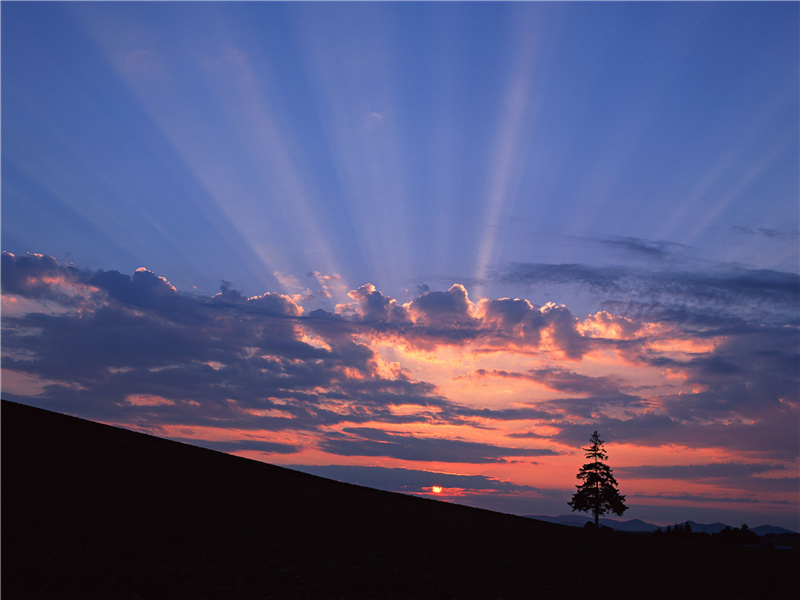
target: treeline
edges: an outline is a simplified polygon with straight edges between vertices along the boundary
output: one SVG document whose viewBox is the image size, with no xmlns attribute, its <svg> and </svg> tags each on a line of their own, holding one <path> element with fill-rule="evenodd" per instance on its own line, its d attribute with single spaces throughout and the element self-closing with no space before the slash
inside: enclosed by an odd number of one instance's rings
<svg viewBox="0 0 800 600">
<path fill-rule="evenodd" d="M 652 535 L 659 537 L 679 538 L 733 545 L 750 546 L 769 546 L 774 544 L 769 535 L 762 538 L 745 524 L 738 528 L 727 526 L 722 530 L 714 533 L 696 532 L 692 530 L 690 522 L 683 524 L 676 524 L 672 526 L 667 526 L 665 531 L 659 528 L 654 531 Z"/>
</svg>

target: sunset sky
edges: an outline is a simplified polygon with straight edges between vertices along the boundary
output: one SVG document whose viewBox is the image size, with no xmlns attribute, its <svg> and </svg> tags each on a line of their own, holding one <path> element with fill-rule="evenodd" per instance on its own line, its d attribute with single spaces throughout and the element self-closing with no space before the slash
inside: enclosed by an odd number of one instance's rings
<svg viewBox="0 0 800 600">
<path fill-rule="evenodd" d="M 367 3 L 157 3 L 2 3 L 2 396 L 8 399 L 348 481 L 519 514 L 565 514 L 591 432 L 599 431 L 629 509 L 624 516 L 664 525 L 687 520 L 800 528 L 800 260 L 799 3 Z"/>
</svg>

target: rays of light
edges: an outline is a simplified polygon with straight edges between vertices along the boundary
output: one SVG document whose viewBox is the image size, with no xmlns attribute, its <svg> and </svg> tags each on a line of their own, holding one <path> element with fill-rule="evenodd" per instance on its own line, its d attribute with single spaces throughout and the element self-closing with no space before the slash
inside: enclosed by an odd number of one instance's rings
<svg viewBox="0 0 800 600">
<path fill-rule="evenodd" d="M 236 64 L 234 78 L 237 84 L 230 88 L 230 99 L 235 101 L 225 105 L 232 108 L 229 117 L 238 119 L 245 143 L 256 164 L 271 166 L 270 171 L 281 175 L 278 184 L 281 201 L 276 204 L 285 223 L 293 224 L 303 240 L 301 246 L 309 269 L 315 267 L 327 274 L 339 274 L 340 270 L 316 216 L 311 208 L 310 195 L 304 185 L 298 168 L 268 108 L 268 104 L 253 76 L 249 59 L 238 50 L 231 53 Z M 274 261 L 273 257 L 282 255 L 286 260 L 285 251 L 272 247 L 269 252 L 264 252 L 259 231 L 248 231 L 248 237 L 255 243 L 266 262 Z M 270 182 L 265 179 L 266 168 L 258 172 L 264 189 L 268 189 Z M 280 264 L 280 268 L 289 268 L 289 264 Z M 256 205 L 252 208 L 257 211 L 261 208 Z M 253 135 L 247 135 L 246 131 L 252 131 Z"/>
<path fill-rule="evenodd" d="M 764 177 L 778 162 L 797 150 L 797 131 L 781 131 L 776 137 L 768 133 L 782 111 L 793 105 L 796 94 L 796 89 L 786 89 L 781 93 L 765 98 L 759 110 L 745 123 L 737 123 L 737 127 L 731 129 L 730 122 L 737 122 L 732 114 L 710 133 L 709 139 L 729 141 L 701 175 L 692 181 L 692 186 L 683 197 L 678 198 L 667 219 L 662 222 L 659 233 L 662 238 L 682 239 L 689 244 L 699 243 L 717 225 L 730 217 L 730 212 L 741 206 L 749 188 Z M 764 149 L 754 162 L 752 153 L 754 148 Z M 770 139 L 769 147 L 763 148 L 764 139 Z M 697 207 L 704 207 L 702 213 L 698 214 Z M 703 140 L 706 145 L 716 145 L 707 140 Z"/>
<path fill-rule="evenodd" d="M 321 270 L 330 274 L 339 273 L 340 269 L 312 206 L 301 168 L 279 126 L 264 90 L 280 88 L 264 69 L 256 79 L 252 63 L 254 59 L 238 40 L 248 36 L 223 22 L 215 22 L 217 35 L 212 38 L 196 36 L 183 45 L 181 55 L 163 50 L 168 41 L 148 35 L 130 35 L 138 30 L 128 22 L 122 23 L 87 11 L 84 21 L 87 28 L 127 86 L 131 89 L 181 158 L 213 200 L 216 209 L 228 219 L 240 238 L 260 260 L 262 283 L 275 286 L 274 273 L 304 273 Z M 266 56 L 257 56 L 262 69 L 267 65 Z"/>
<path fill-rule="evenodd" d="M 514 64 L 501 107 L 501 120 L 493 151 L 493 169 L 489 176 L 490 180 L 484 212 L 483 227 L 477 249 L 475 275 L 478 284 L 475 290 L 475 299 L 483 298 L 485 280 L 489 269 L 499 255 L 498 245 L 502 243 L 501 222 L 509 198 L 514 196 L 525 163 L 523 147 L 529 140 L 525 140 L 526 122 L 535 122 L 537 99 L 531 95 L 537 55 L 537 42 L 536 29 L 528 19 L 516 19 L 512 34 L 516 44 L 513 53 Z"/>
<path fill-rule="evenodd" d="M 356 13 L 343 8 L 332 13 L 321 6 L 300 14 L 298 33 L 302 46 L 308 49 L 302 56 L 307 71 L 318 85 L 317 105 L 323 118 L 328 151 L 335 165 L 346 209 L 353 224 L 361 256 L 379 289 L 386 289 L 391 280 L 407 280 L 411 278 L 407 249 L 409 242 L 405 186 L 400 158 L 393 85 L 389 75 L 389 51 L 384 32 L 392 31 L 391 24 L 384 21 L 380 8 L 360 6 Z"/>
</svg>

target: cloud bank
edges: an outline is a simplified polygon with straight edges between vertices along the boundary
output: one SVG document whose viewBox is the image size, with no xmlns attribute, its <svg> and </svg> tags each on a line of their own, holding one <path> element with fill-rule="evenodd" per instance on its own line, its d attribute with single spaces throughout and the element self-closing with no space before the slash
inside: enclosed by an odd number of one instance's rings
<svg viewBox="0 0 800 600">
<path fill-rule="evenodd" d="M 390 469 L 415 493 L 433 485 L 485 494 L 486 481 L 507 493 L 570 488 L 588 435 L 597 428 L 623 461 L 619 469 L 644 498 L 675 495 L 657 482 L 680 479 L 710 497 L 721 489 L 761 493 L 764 501 L 796 506 L 798 446 L 798 303 L 800 288 L 796 274 L 730 268 L 723 272 L 647 272 L 580 265 L 514 264 L 497 277 L 534 286 L 553 282 L 587 287 L 605 297 L 604 309 L 581 318 L 559 303 L 536 304 L 524 298 L 470 299 L 467 288 L 457 282 L 444 292 L 421 288 L 417 296 L 403 304 L 367 284 L 349 292 L 349 301 L 331 310 L 307 310 L 294 298 L 269 292 L 249 298 L 226 283 L 211 297 L 181 293 L 164 278 L 142 267 L 129 275 L 113 271 L 75 269 L 47 256 L 2 254 L 2 361 L 4 398 L 276 462 L 328 469 Z M 461 473 L 473 482 L 417 484 L 418 472 Z M 653 462 L 666 452 L 670 463 Z"/>
</svg>

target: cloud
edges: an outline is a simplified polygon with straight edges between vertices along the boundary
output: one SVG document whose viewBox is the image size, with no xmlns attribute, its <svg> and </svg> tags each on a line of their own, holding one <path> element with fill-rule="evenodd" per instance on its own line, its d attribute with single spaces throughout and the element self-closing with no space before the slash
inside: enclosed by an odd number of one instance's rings
<svg viewBox="0 0 800 600">
<path fill-rule="evenodd" d="M 292 454 L 297 452 L 301 449 L 295 445 L 278 443 L 269 441 L 251 440 L 213 441 L 190 438 L 173 437 L 171 439 L 222 452 L 230 453 L 246 451 L 253 451 L 262 452 L 268 454 Z"/>
<path fill-rule="evenodd" d="M 466 418 L 475 419 L 479 419 L 490 422 L 495 421 L 525 421 L 534 420 L 551 421 L 556 417 L 551 411 L 544 410 L 537 405 L 524 405 L 511 408 L 496 409 L 484 408 L 476 408 L 460 407 L 455 410 L 455 414 Z"/>
<path fill-rule="evenodd" d="M 445 488 L 456 488 L 463 492 L 486 494 L 508 494 L 524 492 L 536 492 L 537 488 L 482 475 L 466 475 L 400 468 L 390 468 L 373 466 L 331 465 L 310 466 L 306 465 L 288 465 L 290 468 L 336 480 L 395 492 L 412 493 L 430 493 L 430 489 L 434 486 Z"/>
<path fill-rule="evenodd" d="M 415 322 L 429 327 L 444 328 L 451 328 L 474 327 L 476 323 L 472 313 L 474 306 L 468 297 L 467 291 L 461 284 L 454 284 L 447 292 L 437 292 L 429 291 L 424 293 L 409 304 L 409 310 L 413 317 Z"/>
<path fill-rule="evenodd" d="M 375 288 L 374 284 L 365 284 L 355 290 L 349 292 L 348 296 L 357 302 L 355 306 L 342 306 L 339 310 L 344 311 L 351 310 L 361 322 L 374 324 L 389 323 L 406 323 L 409 319 L 407 309 L 398 305 L 394 299 L 385 296 Z"/>
<path fill-rule="evenodd" d="M 789 409 L 796 400 L 800 378 L 797 328 L 791 327 L 774 327 L 752 324 L 743 324 L 738 327 L 726 329 L 714 351 L 681 359 L 650 355 L 643 359 L 652 365 L 681 372 L 692 391 L 662 396 L 662 404 L 667 414 L 681 421 L 707 421 L 710 417 L 724 413 L 749 421 L 762 418 L 769 413 L 778 414 Z"/>
<path fill-rule="evenodd" d="M 736 233 L 755 236 L 762 236 L 768 238 L 778 239 L 797 240 L 800 235 L 800 231 L 796 228 L 756 228 L 741 226 L 732 226 L 732 230 Z"/>
<path fill-rule="evenodd" d="M 616 472 L 624 476 L 640 478 L 659 479 L 697 480 L 702 481 L 743 477 L 749 477 L 782 468 L 781 466 L 767 463 L 753 464 L 755 463 L 721 462 L 717 463 L 682 465 L 663 465 L 659 466 L 647 465 L 617 468 Z"/>
<path fill-rule="evenodd" d="M 592 377 L 564 369 L 551 367 L 542 369 L 535 369 L 528 371 L 528 376 L 554 390 L 572 393 L 585 393 L 600 396 L 617 396 L 624 383 L 620 378 L 611 376 Z"/>
<path fill-rule="evenodd" d="M 688 249 L 685 245 L 673 242 L 648 240 L 643 238 L 620 236 L 612 236 L 614 237 L 600 238 L 595 240 L 609 249 L 620 251 L 626 254 L 648 258 L 662 260 L 675 257 L 679 253 Z"/>
<path fill-rule="evenodd" d="M 228 430 L 250 431 L 260 442 L 226 442 L 225 449 L 273 454 L 314 452 L 342 458 L 379 457 L 391 460 L 506 466 L 515 459 L 543 461 L 583 446 L 596 428 L 607 441 L 648 449 L 669 446 L 713 452 L 742 464 L 775 464 L 796 461 L 800 353 L 796 317 L 787 310 L 796 279 L 785 273 L 740 271 L 714 275 L 695 273 L 677 285 L 677 274 L 583 267 L 522 269 L 519 273 L 606 289 L 611 300 L 630 292 L 625 313 L 606 309 L 579 320 L 565 305 L 550 303 L 540 307 L 523 298 L 491 298 L 472 303 L 465 287 L 456 283 L 443 292 L 420 288 L 418 296 L 402 304 L 368 283 L 351 291 L 335 311 L 307 310 L 299 299 L 270 291 L 248 298 L 223 281 L 219 293 L 210 297 L 182 293 L 161 276 L 143 268 L 128 275 L 113 271 L 79 270 L 42 255 L 3 255 L 3 361 L 4 397 L 90 418 L 183 437 L 174 427 L 206 428 L 191 438 L 217 444 Z M 780 297 L 762 319 L 745 320 L 737 306 Z M 648 288 L 662 295 L 661 301 L 647 297 Z M 38 384 L 14 387 L 14 378 Z"/>
<path fill-rule="evenodd" d="M 748 269 L 733 265 L 721 265 L 713 269 L 699 270 L 688 269 L 656 270 L 617 266 L 598 267 L 579 264 L 514 263 L 497 275 L 498 280 L 507 284 L 559 284 L 583 287 L 602 297 L 606 307 L 635 318 L 670 319 L 685 322 L 693 320 L 700 322 L 713 318 L 720 322 L 743 318 L 765 322 L 774 321 L 796 325 L 800 323 L 797 309 L 800 296 L 800 275 L 764 269 Z"/>
<path fill-rule="evenodd" d="M 85 301 L 86 297 L 92 293 L 85 276 L 79 271 L 71 267 L 60 265 L 53 257 L 30 253 L 24 256 L 17 256 L 8 252 L 3 252 L 0 276 L 4 293 L 16 295 L 30 299 L 50 301 L 68 306 L 75 306 Z"/>
<path fill-rule="evenodd" d="M 624 392 L 622 388 L 627 388 L 631 385 L 617 376 L 592 377 L 562 368 L 553 366 L 539 369 L 531 369 L 525 372 L 512 372 L 501 370 L 478 369 L 471 377 L 484 378 L 496 377 L 502 379 L 508 379 L 534 382 L 551 390 L 571 394 L 584 394 L 580 396 L 559 397 L 540 401 L 526 409 L 495 411 L 498 418 L 504 418 L 500 415 L 520 413 L 538 414 L 540 418 L 554 419 L 563 417 L 567 413 L 589 416 L 598 412 L 604 407 L 613 406 L 640 407 L 646 406 L 646 401 L 639 396 Z"/>
<path fill-rule="evenodd" d="M 494 462 L 504 462 L 506 457 L 554 456 L 558 453 L 552 450 L 539 448 L 533 449 L 502 447 L 490 444 L 478 443 L 452 439 L 422 437 L 365 427 L 344 429 L 343 434 L 328 437 L 322 443 L 322 448 L 337 455 L 350 456 L 389 457 L 403 460 L 478 464 Z"/>
<path fill-rule="evenodd" d="M 685 448 L 689 451 L 702 449 L 718 452 L 729 456 L 734 453 L 756 460 L 779 461 L 796 461 L 798 440 L 797 411 L 795 407 L 764 410 L 761 419 L 754 421 L 732 417 L 730 412 L 722 410 L 711 419 L 683 421 L 663 413 L 647 411 L 621 419 L 595 413 L 595 417 L 582 422 L 576 419 L 555 421 L 551 424 L 559 430 L 550 439 L 571 447 L 583 447 L 594 429 L 603 432 L 603 439 L 609 442 L 622 442 L 645 448 L 656 448 L 666 446 L 676 446 Z"/>
<path fill-rule="evenodd" d="M 706 495 L 683 493 L 667 493 L 665 494 L 633 494 L 629 496 L 632 498 L 643 498 L 660 500 L 665 501 L 674 501 L 706 504 L 709 503 L 733 503 L 737 504 L 744 503 L 760 503 L 761 501 L 753 496 L 739 495 L 732 495 L 710 494 Z"/>
<path fill-rule="evenodd" d="M 456 345 L 473 344 L 506 347 L 510 345 L 520 348 L 537 348 L 542 341 L 542 335 L 546 333 L 553 348 L 576 360 L 588 350 L 590 344 L 578 329 L 579 321 L 565 306 L 549 303 L 540 309 L 524 299 L 483 299 L 477 304 L 470 302 L 465 286 L 455 283 L 445 292 L 430 291 L 426 286 L 420 289 L 420 296 L 401 306 L 393 299 L 382 295 L 371 283 L 352 291 L 349 295 L 357 303 L 338 305 L 337 316 L 350 322 L 368 325 L 375 334 L 395 337 L 404 344 L 431 351 L 440 345 Z M 334 317 L 319 312 L 319 316 Z"/>
<path fill-rule="evenodd" d="M 546 283 L 584 285 L 595 291 L 604 292 L 620 292 L 623 288 L 623 284 L 627 276 L 627 269 L 620 267 L 594 267 L 586 265 L 576 264 L 512 263 L 495 275 L 500 282 L 507 284 L 519 284 L 532 285 Z"/>
<path fill-rule="evenodd" d="M 90 277 L 89 281 L 97 287 L 105 290 L 112 298 L 125 303 L 137 305 L 148 305 L 166 298 L 172 298 L 177 296 L 177 289 L 164 278 L 156 275 L 143 267 L 137 269 L 130 277 L 115 271 L 99 271 Z"/>
<path fill-rule="evenodd" d="M 546 324 L 545 318 L 541 311 L 532 305 L 528 300 L 503 298 L 501 299 L 485 299 L 480 301 L 478 308 L 483 320 L 484 325 L 501 334 L 504 340 L 509 343 L 538 345 L 541 339 L 541 333 Z"/>
</svg>

